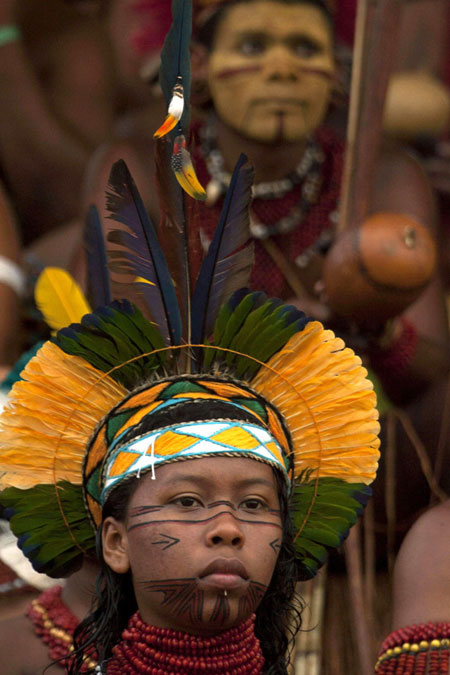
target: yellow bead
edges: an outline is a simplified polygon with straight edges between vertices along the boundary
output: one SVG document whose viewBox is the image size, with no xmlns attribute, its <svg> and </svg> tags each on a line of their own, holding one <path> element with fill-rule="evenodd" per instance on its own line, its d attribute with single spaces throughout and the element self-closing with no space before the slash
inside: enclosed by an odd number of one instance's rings
<svg viewBox="0 0 450 675">
<path fill-rule="evenodd" d="M 419 650 L 419 645 L 415 644 L 412 644 L 411 647 L 411 651 L 414 652 L 418 652 Z"/>
<path fill-rule="evenodd" d="M 430 644 L 432 648 L 438 648 L 442 645 L 441 644 L 440 640 L 436 639 L 433 639 Z"/>
<path fill-rule="evenodd" d="M 410 643 L 403 643 L 402 648 L 402 650 L 406 652 L 407 651 L 409 651 L 411 647 Z"/>
<path fill-rule="evenodd" d="M 429 645 L 430 644 L 426 641 L 421 641 L 419 644 L 420 649 L 428 649 Z"/>
<path fill-rule="evenodd" d="M 398 646 L 394 648 L 394 654 L 399 655 L 397 654 L 401 654 L 402 650 L 400 646 L 399 648 Z"/>
<path fill-rule="evenodd" d="M 441 645 L 442 647 L 446 647 L 450 646 L 450 640 L 446 638 L 441 640 Z"/>
<path fill-rule="evenodd" d="M 393 652 L 393 650 L 392 649 L 388 649 L 386 652 L 386 656 L 392 656 Z"/>
</svg>

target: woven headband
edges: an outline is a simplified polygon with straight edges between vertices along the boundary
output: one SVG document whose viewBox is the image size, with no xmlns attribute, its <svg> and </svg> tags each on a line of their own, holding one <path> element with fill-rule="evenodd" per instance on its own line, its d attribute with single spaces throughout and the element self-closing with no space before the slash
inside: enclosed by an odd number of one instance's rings
<svg viewBox="0 0 450 675">
<path fill-rule="evenodd" d="M 83 467 L 85 496 L 92 520 L 97 528 L 101 521 L 101 509 L 109 493 L 123 481 L 147 472 L 164 463 L 218 455 L 249 457 L 267 463 L 281 471 L 288 481 L 289 456 L 291 451 L 287 434 L 280 416 L 259 396 L 249 388 L 227 380 L 179 377 L 145 387 L 132 394 L 109 414 L 97 430 L 89 445 Z M 172 424 L 166 422 L 174 417 L 179 421 Z"/>
</svg>

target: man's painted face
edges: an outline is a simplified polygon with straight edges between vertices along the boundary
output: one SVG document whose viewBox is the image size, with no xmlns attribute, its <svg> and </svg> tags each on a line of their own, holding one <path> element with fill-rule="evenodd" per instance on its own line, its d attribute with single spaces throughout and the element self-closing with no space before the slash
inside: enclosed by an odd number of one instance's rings
<svg viewBox="0 0 450 675">
<path fill-rule="evenodd" d="M 221 120 L 246 137 L 268 143 L 282 140 L 293 142 L 301 140 L 312 133 L 323 121 L 329 102 L 334 72 L 333 40 L 330 26 L 319 8 L 306 4 L 287 4 L 269 0 L 259 0 L 230 7 L 218 26 L 212 51 L 209 58 L 208 80 L 216 112 Z"/>
<path fill-rule="evenodd" d="M 143 620 L 153 625 L 191 632 L 216 632 L 232 627 L 249 617 L 257 607 L 272 577 L 282 538 L 276 479 L 270 466 L 251 459 L 241 458 L 213 457 L 168 464 L 156 469 L 156 481 L 148 474 L 142 477 L 128 507 L 126 522 L 128 555 L 138 606 Z"/>
</svg>

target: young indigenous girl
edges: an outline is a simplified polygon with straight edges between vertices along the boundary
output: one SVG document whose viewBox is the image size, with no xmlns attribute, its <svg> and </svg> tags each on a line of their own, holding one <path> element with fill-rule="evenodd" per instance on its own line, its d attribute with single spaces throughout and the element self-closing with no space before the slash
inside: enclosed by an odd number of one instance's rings
<svg viewBox="0 0 450 675">
<path fill-rule="evenodd" d="M 84 316 L 81 321 L 59 331 L 26 366 L 1 417 L 0 458 L 2 497 L 21 544 L 36 568 L 58 576 L 94 551 L 95 539 L 102 570 L 97 584 L 98 598 L 92 614 L 79 628 L 69 672 L 144 673 L 286 673 L 289 638 L 299 627 L 299 611 L 293 607 L 295 580 L 311 577 L 325 560 L 327 549 L 340 544 L 368 497 L 378 458 L 378 425 L 374 393 L 358 357 L 321 324 L 263 294 L 239 290 L 221 308 L 208 334 L 187 344 L 164 342 L 174 327 L 174 315 L 161 331 L 128 301 L 116 301 Z"/>
<path fill-rule="evenodd" d="M 106 673 L 286 673 L 289 620 L 294 634 L 299 626 L 299 611 L 293 607 L 295 580 L 312 576 L 325 557 L 327 548 L 340 543 L 368 495 L 367 483 L 373 478 L 378 456 L 378 425 L 373 392 L 358 358 L 318 322 L 305 320 L 298 312 L 257 294 L 243 292 L 219 313 L 216 328 L 236 302 L 231 321 L 247 306 L 251 308 L 244 323 L 262 329 L 256 322 L 265 311 L 272 329 L 277 316 L 295 313 L 297 330 L 267 363 L 259 360 L 256 374 L 243 380 L 230 372 L 217 372 L 222 348 L 217 341 L 215 367 L 198 373 L 155 377 L 154 361 L 157 350 L 137 350 L 131 339 L 123 338 L 122 347 L 128 349 L 127 359 L 103 371 L 95 367 L 120 323 L 148 328 L 142 340 L 156 337 L 156 329 L 125 301 L 83 317 L 83 321 L 57 333 L 56 343 L 46 343 L 23 372 L 24 380 L 14 385 L 9 407 L 2 415 L 1 456 L 2 484 L 26 486 L 25 494 L 14 486 L 5 491 L 13 512 L 12 525 L 22 522 L 22 545 L 37 567 L 53 570 L 91 549 L 95 527 L 101 568 L 95 612 L 80 626 L 70 673 L 94 672 L 94 662 Z M 151 380 L 127 393 L 124 384 L 136 375 L 134 364 L 149 368 L 153 364 Z M 251 370 L 256 358 L 239 350 L 240 335 L 236 341 L 240 370 Z M 17 451 L 26 440 L 34 450 L 26 455 Z M 203 361 L 213 346 L 203 346 Z M 165 367 L 181 366 L 179 359 Z M 47 512 L 53 498 L 54 513 Z M 110 375 L 121 372 L 120 381 Z"/>
</svg>

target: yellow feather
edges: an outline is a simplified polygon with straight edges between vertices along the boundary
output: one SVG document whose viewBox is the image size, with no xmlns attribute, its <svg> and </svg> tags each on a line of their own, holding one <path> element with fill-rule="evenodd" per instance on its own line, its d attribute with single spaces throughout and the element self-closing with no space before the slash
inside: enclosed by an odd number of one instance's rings
<svg viewBox="0 0 450 675">
<path fill-rule="evenodd" d="M 202 201 L 206 199 L 206 191 L 200 183 L 196 175 L 193 165 L 189 164 L 188 166 L 183 166 L 183 173 L 186 179 L 191 186 L 195 194 L 195 198 Z"/>
<path fill-rule="evenodd" d="M 47 267 L 41 274 L 38 279 L 35 290 L 35 299 L 37 307 L 42 313 L 47 324 L 54 330 L 58 330 L 71 324 L 79 322 L 83 316 L 92 311 L 79 285 L 66 270 L 54 267 Z"/>
<path fill-rule="evenodd" d="M 329 330 L 325 330 L 319 322 L 309 322 L 303 331 L 294 335 L 280 352 L 273 356 L 252 381 L 252 387 L 272 402 L 281 411 L 289 426 L 295 449 L 295 470 L 297 477 L 305 470 L 312 470 L 312 477 L 335 477 L 350 483 L 370 483 L 374 479 L 379 456 L 379 426 L 375 392 L 359 357 Z"/>
<path fill-rule="evenodd" d="M 183 172 L 176 171 L 175 175 L 180 185 L 186 193 L 194 199 L 203 201 L 206 197 L 206 193 L 196 177 L 192 180 L 190 175 Z"/>
<path fill-rule="evenodd" d="M 40 483 L 52 483 L 64 479 L 78 485 L 82 482 L 82 465 L 87 443 L 100 419 L 128 393 L 123 387 L 79 357 L 66 354 L 52 342 L 47 342 L 28 363 L 22 373 L 23 379 L 14 384 L 7 404 L 0 417 L 0 489 L 13 486 L 25 489 Z"/>
</svg>

